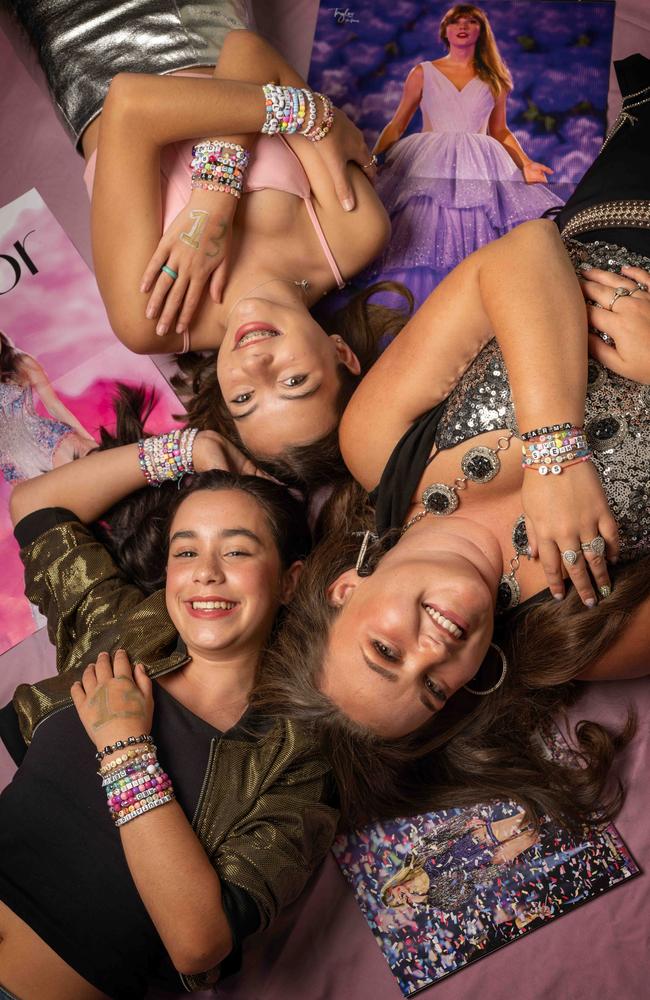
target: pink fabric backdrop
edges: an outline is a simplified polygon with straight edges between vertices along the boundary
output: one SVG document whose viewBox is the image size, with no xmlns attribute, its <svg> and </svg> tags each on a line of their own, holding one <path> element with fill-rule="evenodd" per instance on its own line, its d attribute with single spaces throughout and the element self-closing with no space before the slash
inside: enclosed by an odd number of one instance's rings
<svg viewBox="0 0 650 1000">
<path fill-rule="evenodd" d="M 650 942 L 647 875 L 643 875 L 435 986 L 437 1000 L 590 1000 L 639 1000 L 648 994 Z M 299 902 L 283 915 L 271 931 L 247 944 L 244 973 L 220 987 L 219 994 L 232 1000 L 399 1000 L 400 992 L 331 856 Z M 36 185 L 86 260 L 90 262 L 87 201 L 81 180 L 82 162 L 72 149 L 49 104 L 41 76 L 33 58 L 8 27 L 17 54 L 0 34 L 0 113 L 3 159 L 0 181 L 0 205 Z M 634 682 L 588 685 L 573 718 L 586 717 L 613 723 L 623 717 L 627 703 L 635 704 L 640 719 L 639 733 L 618 768 L 630 792 L 616 826 L 643 870 L 650 865 L 649 785 L 650 753 L 650 680 Z M 258 26 L 304 73 L 314 28 L 317 4 L 314 0 L 254 0 Z M 650 11 L 647 0 L 618 0 L 616 11 L 614 59 L 638 50 L 650 55 Z M 35 680 L 52 670 L 52 654 L 43 631 L 2 657 L 2 686 L 5 691 L 20 680 Z M 0 748 L 0 786 L 10 777 L 12 767 Z M 609 119 L 618 112 L 619 97 L 613 90 Z"/>
</svg>

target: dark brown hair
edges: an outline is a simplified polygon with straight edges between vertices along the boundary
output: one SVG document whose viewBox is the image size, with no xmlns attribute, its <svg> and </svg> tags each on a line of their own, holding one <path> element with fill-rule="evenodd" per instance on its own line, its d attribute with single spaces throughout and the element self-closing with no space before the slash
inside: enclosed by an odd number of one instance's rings
<svg viewBox="0 0 650 1000">
<path fill-rule="evenodd" d="M 295 498 L 284 486 L 257 476 L 240 476 L 219 470 L 213 470 L 182 478 L 180 482 L 163 484 L 158 488 L 144 487 L 111 508 L 94 528 L 95 533 L 130 580 L 147 595 L 164 586 L 170 524 L 178 508 L 190 494 L 199 491 L 239 490 L 251 496 L 264 510 L 284 568 L 307 556 L 311 547 L 311 538 L 304 504 Z M 102 427 L 100 451 L 137 441 L 144 435 L 143 428 L 155 402 L 155 396 L 143 388 L 135 389 L 118 384 L 118 395 L 115 406 L 117 421 L 116 433 L 112 435 Z"/>
<path fill-rule="evenodd" d="M 506 798 L 519 800 L 535 823 L 544 812 L 572 826 L 613 816 L 622 803 L 622 787 L 608 782 L 611 761 L 634 731 L 632 720 L 617 734 L 594 722 L 582 721 L 575 728 L 574 741 L 580 767 L 550 757 L 542 739 L 552 717 L 561 715 L 580 690 L 574 679 L 613 643 L 633 610 L 650 592 L 650 557 L 619 571 L 613 595 L 594 609 L 586 609 L 574 592 L 559 606 L 553 601 L 544 602 L 515 618 L 501 642 L 512 666 L 502 687 L 489 696 L 478 698 L 461 689 L 439 716 L 406 737 L 388 741 L 351 720 L 318 688 L 331 625 L 339 611 L 328 603 L 327 588 L 340 574 L 355 565 L 361 538 L 348 531 L 319 545 L 308 561 L 275 649 L 269 656 L 255 702 L 269 712 L 285 714 L 312 727 L 323 754 L 331 764 L 339 790 L 344 822 L 355 825 L 379 818 Z M 371 547 L 366 565 L 371 570 L 385 550 L 385 541 Z"/>
<path fill-rule="evenodd" d="M 173 383 L 186 404 L 188 424 L 199 428 L 216 430 L 245 452 L 263 469 L 282 481 L 300 488 L 307 492 L 321 486 L 338 484 L 350 477 L 340 454 L 337 427 L 312 443 L 287 448 L 281 456 L 271 458 L 262 454 L 251 454 L 243 444 L 222 395 L 216 372 L 216 352 L 181 355 L 177 359 L 181 374 L 173 379 Z M 340 384 L 336 402 L 337 414 L 341 416 L 360 378 L 377 358 L 381 339 L 395 337 L 412 312 L 414 301 L 410 291 L 400 284 L 384 280 L 357 294 L 341 309 L 322 322 L 326 333 L 339 333 L 360 360 L 361 376 L 354 376 L 342 363 L 338 369 Z M 384 292 L 397 294 L 405 301 L 405 308 L 396 309 L 370 302 L 372 296 Z"/>
<path fill-rule="evenodd" d="M 0 382 L 4 383 L 14 381 L 19 372 L 21 352 L 16 349 L 9 338 L 5 334 L 0 331 Z"/>
</svg>

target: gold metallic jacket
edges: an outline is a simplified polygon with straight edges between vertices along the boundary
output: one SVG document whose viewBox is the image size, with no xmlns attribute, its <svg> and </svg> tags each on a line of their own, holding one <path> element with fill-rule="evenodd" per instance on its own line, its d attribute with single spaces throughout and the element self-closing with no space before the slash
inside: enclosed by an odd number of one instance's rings
<svg viewBox="0 0 650 1000">
<path fill-rule="evenodd" d="M 330 846 L 336 830 L 337 812 L 325 803 L 329 771 L 299 728 L 290 722 L 278 722 L 258 740 L 214 738 L 193 826 L 219 876 L 251 895 L 260 911 L 260 928 L 266 927 L 281 908 L 296 898 Z M 125 648 L 133 662 L 141 661 L 153 678 L 187 663 L 187 655 L 177 647 L 179 637 L 167 613 L 163 590 L 148 597 L 127 581 L 106 550 L 79 521 L 69 521 L 49 528 L 20 553 L 25 565 L 26 595 L 47 616 L 49 636 L 56 646 L 58 675 L 34 685 L 21 684 L 13 699 L 23 737 L 29 743 L 37 729 L 51 714 L 71 704 L 70 685 L 101 650 Z M 203 977 L 183 977 L 186 987 L 201 990 L 208 984 Z"/>
</svg>

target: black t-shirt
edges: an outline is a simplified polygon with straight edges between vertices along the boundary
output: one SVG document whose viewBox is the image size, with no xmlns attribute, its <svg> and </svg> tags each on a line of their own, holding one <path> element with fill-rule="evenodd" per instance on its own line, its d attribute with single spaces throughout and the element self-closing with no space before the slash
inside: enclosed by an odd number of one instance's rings
<svg viewBox="0 0 650 1000">
<path fill-rule="evenodd" d="M 143 997 L 152 978 L 181 988 L 157 932 L 140 899 L 126 863 L 118 832 L 109 814 L 92 745 L 73 706 L 54 713 L 40 724 L 12 782 L 0 796 L 0 899 L 23 920 L 70 966 L 96 987 L 117 1000 Z M 212 741 L 236 735 L 237 727 L 224 735 L 184 707 L 155 682 L 153 732 L 160 762 L 171 777 L 178 802 L 190 822 L 197 807 Z M 222 973 L 239 964 L 241 938 L 257 929 L 260 920 L 256 905 L 246 893 L 222 880 L 222 901 L 233 932 L 235 949 L 222 965 Z"/>
</svg>

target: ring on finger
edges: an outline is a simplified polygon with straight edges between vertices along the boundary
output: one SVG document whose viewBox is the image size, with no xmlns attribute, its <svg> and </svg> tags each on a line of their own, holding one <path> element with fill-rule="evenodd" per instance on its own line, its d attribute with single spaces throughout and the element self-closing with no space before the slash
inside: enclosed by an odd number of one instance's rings
<svg viewBox="0 0 650 1000">
<path fill-rule="evenodd" d="M 609 585 L 603 585 L 598 587 L 598 591 L 601 598 L 605 599 L 611 596 L 612 590 Z"/>
<path fill-rule="evenodd" d="M 177 272 L 166 264 L 161 266 L 160 270 L 167 275 L 174 281 L 178 279 L 178 272 Z"/>
<path fill-rule="evenodd" d="M 566 565 L 570 567 L 574 566 L 577 561 L 580 554 L 580 550 L 567 549 L 562 552 L 562 559 Z"/>
<path fill-rule="evenodd" d="M 581 551 L 586 552 L 590 551 L 597 556 L 603 556 L 605 552 L 606 546 L 605 540 L 602 536 L 598 534 L 590 541 L 581 543 Z"/>
<path fill-rule="evenodd" d="M 370 161 L 362 166 L 363 171 L 364 170 L 377 167 L 378 161 L 377 154 L 373 153 L 370 158 Z"/>
<path fill-rule="evenodd" d="M 648 290 L 648 286 L 643 283 L 637 282 L 637 287 L 631 290 L 629 294 L 631 296 L 638 292 L 643 292 Z"/>
<path fill-rule="evenodd" d="M 632 293 L 627 287 L 619 286 L 614 289 L 614 294 L 609 305 L 606 307 L 609 311 L 613 311 L 613 307 L 616 302 L 620 297 L 628 296 Z"/>
</svg>

